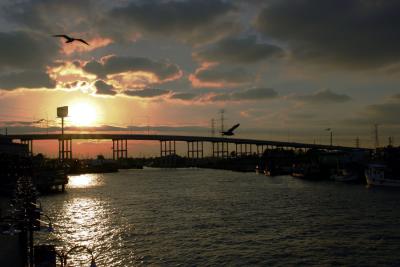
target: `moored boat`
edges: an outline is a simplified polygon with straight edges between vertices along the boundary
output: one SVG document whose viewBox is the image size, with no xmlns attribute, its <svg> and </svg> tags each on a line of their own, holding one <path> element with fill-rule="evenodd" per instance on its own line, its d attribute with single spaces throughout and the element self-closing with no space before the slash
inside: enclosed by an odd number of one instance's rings
<svg viewBox="0 0 400 267">
<path fill-rule="evenodd" d="M 357 173 L 349 171 L 350 170 L 344 169 L 337 169 L 335 173 L 331 174 L 330 179 L 339 182 L 352 182 L 357 181 L 359 176 Z"/>
<path fill-rule="evenodd" d="M 366 181 L 368 185 L 379 186 L 381 186 L 400 187 L 400 176 L 399 174 L 395 174 L 391 168 L 384 164 L 370 164 L 365 172 Z"/>
<path fill-rule="evenodd" d="M 318 164 L 312 163 L 305 163 L 301 164 L 294 164 L 293 167 L 291 175 L 294 177 L 299 178 L 314 180 L 320 180 L 324 178 L 325 176 L 324 172 L 323 172 Z"/>
</svg>

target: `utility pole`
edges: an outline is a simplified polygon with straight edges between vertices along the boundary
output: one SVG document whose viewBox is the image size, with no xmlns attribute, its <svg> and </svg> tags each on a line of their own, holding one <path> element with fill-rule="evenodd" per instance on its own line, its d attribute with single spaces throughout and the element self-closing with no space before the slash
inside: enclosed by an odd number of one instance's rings
<svg viewBox="0 0 400 267">
<path fill-rule="evenodd" d="M 379 146 L 379 133 L 378 129 L 379 125 L 378 124 L 374 124 L 374 142 L 375 148 L 378 148 Z"/>
<path fill-rule="evenodd" d="M 48 136 L 49 132 L 49 125 L 48 114 L 46 111 L 46 133 Z"/>
<path fill-rule="evenodd" d="M 357 136 L 355 140 L 355 144 L 356 148 L 359 148 L 360 146 L 360 140 L 358 136 Z"/>
<path fill-rule="evenodd" d="M 324 130 L 331 132 L 330 133 L 330 146 L 334 145 L 333 144 L 333 133 L 331 128 L 328 128 Z"/>
<path fill-rule="evenodd" d="M 388 138 L 388 145 L 389 147 L 393 146 L 393 139 L 390 135 Z"/>
<path fill-rule="evenodd" d="M 215 135 L 215 120 L 213 117 L 211 120 L 211 136 L 214 137 Z"/>
</svg>

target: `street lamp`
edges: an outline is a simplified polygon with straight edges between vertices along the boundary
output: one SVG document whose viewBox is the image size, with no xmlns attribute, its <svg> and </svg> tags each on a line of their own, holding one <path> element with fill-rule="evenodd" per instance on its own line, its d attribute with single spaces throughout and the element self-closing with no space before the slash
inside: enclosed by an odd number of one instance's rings
<svg viewBox="0 0 400 267">
<path fill-rule="evenodd" d="M 68 106 L 57 107 L 57 117 L 60 118 L 61 118 L 62 127 L 61 130 L 61 139 L 62 141 L 61 148 L 62 149 L 61 156 L 60 160 L 64 161 L 64 118 L 68 116 Z"/>
</svg>

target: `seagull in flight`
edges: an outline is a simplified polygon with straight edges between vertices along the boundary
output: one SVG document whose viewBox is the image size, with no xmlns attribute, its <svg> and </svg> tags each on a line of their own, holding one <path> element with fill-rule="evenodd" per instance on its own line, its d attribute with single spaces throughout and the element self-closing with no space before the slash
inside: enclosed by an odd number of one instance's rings
<svg viewBox="0 0 400 267">
<path fill-rule="evenodd" d="M 84 40 L 83 39 L 79 39 L 67 36 L 68 35 L 53 35 L 53 37 L 61 37 L 66 39 L 65 43 L 71 43 L 75 41 L 78 41 L 83 43 L 87 45 L 89 45 L 89 43 L 88 43 Z"/>
<path fill-rule="evenodd" d="M 235 124 L 237 125 L 232 126 L 229 130 L 221 132 L 222 136 L 233 136 L 234 134 L 234 130 L 240 126 L 240 124 Z"/>
</svg>

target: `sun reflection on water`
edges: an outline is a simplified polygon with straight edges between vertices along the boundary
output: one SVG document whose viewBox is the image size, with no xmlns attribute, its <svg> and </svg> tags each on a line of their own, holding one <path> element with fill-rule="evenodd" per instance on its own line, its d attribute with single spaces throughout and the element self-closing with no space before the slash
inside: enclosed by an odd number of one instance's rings
<svg viewBox="0 0 400 267">
<path fill-rule="evenodd" d="M 97 186 L 101 184 L 102 184 L 101 177 L 101 175 L 97 174 L 83 174 L 79 175 L 69 176 L 68 187 L 73 188 L 85 188 Z"/>
<path fill-rule="evenodd" d="M 84 246 L 90 248 L 97 254 L 108 254 L 104 252 L 104 248 L 107 244 L 111 244 L 116 233 L 109 215 L 113 213 L 112 210 L 106 202 L 98 198 L 88 197 L 77 197 L 65 202 L 59 214 L 64 218 L 61 220 L 57 230 L 54 234 L 62 247 L 67 250 L 75 246 Z M 87 253 L 78 252 L 80 253 L 70 253 L 68 262 L 74 264 L 73 266 L 80 266 L 89 260 Z"/>
</svg>

